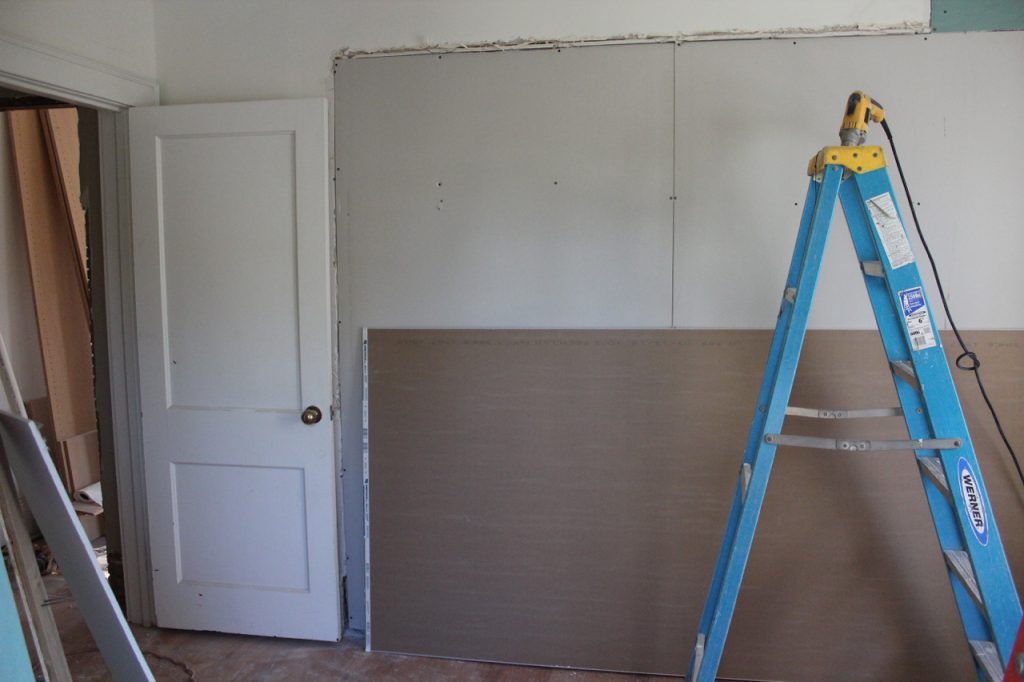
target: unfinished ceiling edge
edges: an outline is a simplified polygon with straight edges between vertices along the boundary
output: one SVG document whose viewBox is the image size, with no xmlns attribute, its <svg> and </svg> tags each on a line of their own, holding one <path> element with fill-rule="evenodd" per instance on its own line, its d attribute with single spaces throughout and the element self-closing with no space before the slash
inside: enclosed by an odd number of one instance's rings
<svg viewBox="0 0 1024 682">
<path fill-rule="evenodd" d="M 468 52 L 495 52 L 596 46 L 698 42 L 732 40 L 749 40 L 920 34 L 932 33 L 931 27 L 925 22 L 902 22 L 897 24 L 877 25 L 837 25 L 815 28 L 783 28 L 763 30 L 711 31 L 656 34 L 634 33 L 601 37 L 576 37 L 554 38 L 519 37 L 507 40 L 474 42 L 470 43 L 438 43 L 421 45 L 375 48 L 340 48 L 334 55 L 335 60 Z"/>
<path fill-rule="evenodd" d="M 117 110 L 132 106 L 155 105 L 159 100 L 158 85 L 156 81 L 61 50 L 37 43 L 0 31 L 0 84 L 30 93 L 51 97 L 74 104 L 109 110 Z"/>
</svg>

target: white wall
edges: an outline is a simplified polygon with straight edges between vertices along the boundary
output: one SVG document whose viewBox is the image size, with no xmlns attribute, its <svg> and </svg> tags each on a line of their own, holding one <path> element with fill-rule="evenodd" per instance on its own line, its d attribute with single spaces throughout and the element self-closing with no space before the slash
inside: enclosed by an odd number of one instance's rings
<svg viewBox="0 0 1024 682">
<path fill-rule="evenodd" d="M 648 34 L 793 30 L 824 31 L 839 28 L 926 28 L 929 22 L 930 0 L 896 0 L 852 3 L 841 0 L 778 0 L 754 2 L 747 0 L 528 0 L 254 0 L 157 0 L 155 13 L 156 61 L 163 103 L 179 103 L 298 97 L 323 95 L 329 88 L 333 53 L 342 48 L 366 49 L 535 38 L 582 38 Z"/>
<path fill-rule="evenodd" d="M 157 75 L 154 45 L 154 0 L 27 0 L 0 0 L 0 32 L 122 71 L 152 79 Z"/>
<path fill-rule="evenodd" d="M 46 396 L 46 389 L 38 337 L 21 212 L 7 125 L 6 114 L 0 112 L 0 293 L 0 331 L 8 346 L 15 376 L 25 400 Z M 0 398 L 0 406 L 6 401 Z"/>
<path fill-rule="evenodd" d="M 0 39 L 47 53 L 60 55 L 69 63 L 91 64 L 100 72 L 121 72 L 153 80 L 156 74 L 153 0 L 0 0 Z M 15 179 L 5 116 L 0 112 L 0 330 L 8 344 L 17 379 L 25 400 L 46 395 L 30 282 L 19 198 Z"/>
<path fill-rule="evenodd" d="M 884 103 L 926 237 L 937 263 L 956 323 L 963 329 L 1024 329 L 1024 271 L 1018 266 L 1024 243 L 1019 217 L 1024 213 L 1024 194 L 1017 190 L 1024 137 L 1010 133 L 1024 101 L 1024 31 L 814 39 L 687 43 L 677 48 L 676 249 L 674 326 L 701 327 L 773 327 L 806 184 L 800 173 L 817 146 L 838 144 L 837 130 L 847 94 L 858 87 Z M 812 329 L 874 328 L 874 318 L 862 289 L 859 269 L 843 220 L 839 216 L 826 255 L 810 322 Z M 948 328 L 882 129 L 874 126 L 868 143 L 883 146 L 910 237 L 931 298 L 937 325 Z M 711 284 L 715 295 L 694 295 Z M 857 64 L 857 73 L 844 72 L 843 65 Z"/>
</svg>

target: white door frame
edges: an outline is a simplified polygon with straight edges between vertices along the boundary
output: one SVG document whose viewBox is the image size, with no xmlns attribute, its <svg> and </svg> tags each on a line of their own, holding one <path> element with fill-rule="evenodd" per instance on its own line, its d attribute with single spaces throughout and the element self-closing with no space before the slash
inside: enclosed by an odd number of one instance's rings
<svg viewBox="0 0 1024 682">
<path fill-rule="evenodd" d="M 134 289 L 127 109 L 136 106 L 159 105 L 159 87 L 156 81 L 0 30 L 0 85 L 98 110 L 102 237 L 111 407 L 127 617 L 130 622 L 150 627 L 155 622 L 141 438 L 141 421 Z M 330 225 L 330 247 L 332 255 L 331 303 L 334 345 L 332 352 L 332 414 L 339 404 L 337 333 L 337 257 L 334 170 L 329 185 Z M 344 522 L 340 478 L 338 482 L 338 530 L 339 568 L 342 578 L 343 627 L 347 628 Z M 333 77 L 328 88 L 328 149 L 330 168 L 335 169 Z M 340 419 L 334 419 L 336 469 L 341 474 Z"/>
<path fill-rule="evenodd" d="M 147 626 L 153 624 L 152 585 L 149 568 L 147 524 L 141 450 L 141 428 L 134 305 L 132 243 L 128 165 L 127 108 L 159 104 L 159 88 L 155 81 L 0 31 L 0 85 L 99 110 L 99 132 L 102 241 L 109 360 L 114 447 L 128 621 Z"/>
</svg>

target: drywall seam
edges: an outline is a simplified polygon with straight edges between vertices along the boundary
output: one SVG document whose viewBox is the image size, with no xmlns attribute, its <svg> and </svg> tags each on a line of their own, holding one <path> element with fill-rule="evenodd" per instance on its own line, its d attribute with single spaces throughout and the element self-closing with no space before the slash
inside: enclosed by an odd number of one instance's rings
<svg viewBox="0 0 1024 682">
<path fill-rule="evenodd" d="M 584 37 L 544 38 L 529 37 L 498 41 L 485 41 L 469 43 L 447 43 L 367 49 L 342 48 L 335 53 L 335 59 L 344 59 L 463 52 L 488 52 L 624 44 L 675 43 L 726 40 L 782 39 L 801 37 L 841 37 L 865 35 L 891 35 L 931 33 L 931 28 L 926 24 L 919 22 L 902 22 L 897 24 L 877 25 L 835 25 L 817 28 L 802 28 L 794 27 L 755 31 L 738 30 L 728 31 L 709 31 L 668 34 L 652 34 L 634 33 L 603 37 Z"/>
</svg>

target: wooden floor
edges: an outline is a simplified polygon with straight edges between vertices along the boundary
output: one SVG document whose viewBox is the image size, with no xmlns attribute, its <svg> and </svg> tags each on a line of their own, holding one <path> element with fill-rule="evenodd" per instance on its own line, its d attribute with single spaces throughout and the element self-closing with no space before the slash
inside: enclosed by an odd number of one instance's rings
<svg viewBox="0 0 1024 682">
<path fill-rule="evenodd" d="M 396 681 L 545 682 L 616 682 L 663 679 L 639 676 L 468 662 L 364 652 L 362 640 L 348 639 L 340 643 L 319 643 L 291 640 L 133 627 L 137 639 L 157 680 L 175 682 L 194 679 L 200 682 L 269 682 L 298 680 L 367 681 Z M 69 600 L 57 604 L 53 607 L 74 680 L 82 682 L 107 681 L 111 677 L 74 602 Z M 47 588 L 51 598 L 69 597 L 70 593 L 59 576 L 46 576 Z"/>
</svg>

